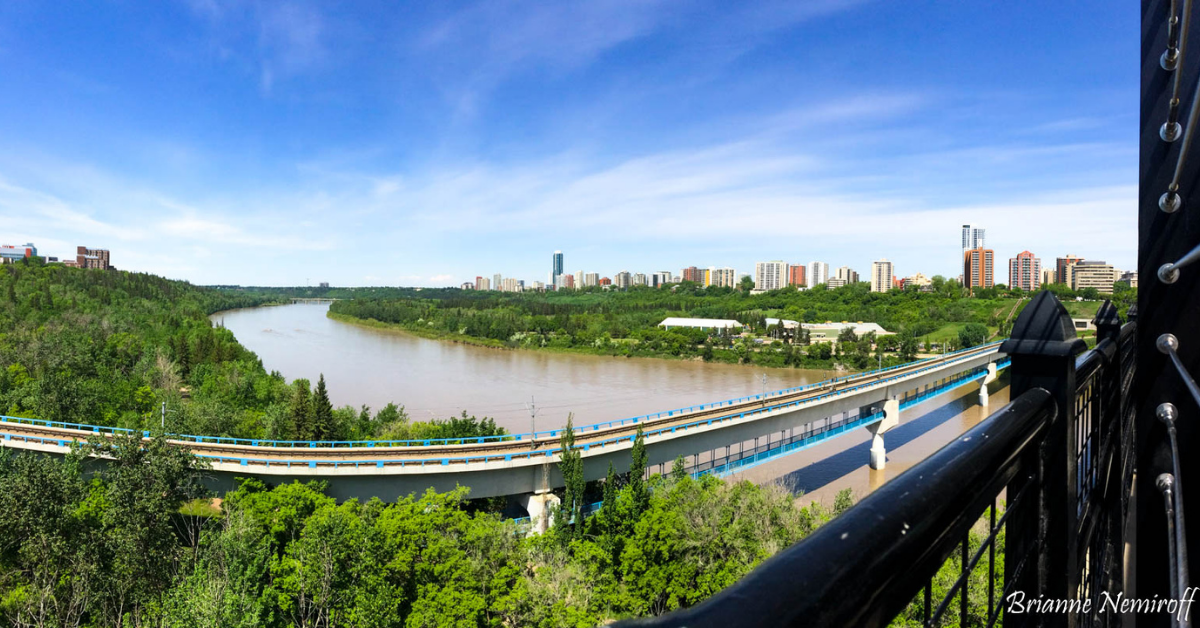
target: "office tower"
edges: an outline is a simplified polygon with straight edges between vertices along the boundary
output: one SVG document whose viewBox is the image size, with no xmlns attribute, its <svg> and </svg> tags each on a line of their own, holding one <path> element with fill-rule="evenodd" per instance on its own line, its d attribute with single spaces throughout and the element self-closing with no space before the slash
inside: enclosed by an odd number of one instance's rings
<svg viewBox="0 0 1200 628">
<path fill-rule="evenodd" d="M 814 287 L 817 285 L 828 283 L 828 263 L 814 261 L 809 263 L 807 273 L 808 288 Z"/>
<path fill-rule="evenodd" d="M 894 271 L 893 263 L 889 261 L 886 258 L 872 263 L 871 288 L 871 292 L 887 292 L 892 288 Z"/>
<path fill-rule="evenodd" d="M 1039 289 L 1041 285 L 1041 262 L 1034 254 L 1028 251 L 1023 251 L 1014 258 L 1009 259 L 1009 287 L 1031 292 Z"/>
<path fill-rule="evenodd" d="M 550 285 L 557 286 L 558 284 L 558 277 L 563 274 L 563 255 L 561 251 L 556 250 L 553 255 Z"/>
<path fill-rule="evenodd" d="M 1064 284 L 1069 286 L 1071 283 L 1071 274 L 1070 267 L 1079 262 L 1083 262 L 1085 258 L 1070 255 L 1056 259 L 1055 272 L 1055 279 L 1057 283 Z"/>
<path fill-rule="evenodd" d="M 993 274 L 994 252 L 990 249 L 976 248 L 964 252 L 963 286 L 972 292 L 977 288 L 990 288 L 994 286 Z"/>
<path fill-rule="evenodd" d="M 755 289 L 764 291 L 775 290 L 784 287 L 787 276 L 787 264 L 780 260 L 765 262 L 758 262 L 755 266 Z"/>
<path fill-rule="evenodd" d="M 1071 289 L 1078 291 L 1088 288 L 1094 288 L 1103 293 L 1108 294 L 1112 293 L 1115 281 L 1120 278 L 1122 273 L 1103 261 L 1080 261 L 1068 266 Z"/>
<path fill-rule="evenodd" d="M 859 282 L 859 274 L 855 271 L 846 266 L 838 268 L 836 272 L 835 277 L 843 282 L 843 285 L 847 285 Z"/>
<path fill-rule="evenodd" d="M 968 224 L 962 226 L 962 251 L 965 255 L 966 250 L 985 248 L 985 229 L 981 228 L 975 228 Z"/>
</svg>

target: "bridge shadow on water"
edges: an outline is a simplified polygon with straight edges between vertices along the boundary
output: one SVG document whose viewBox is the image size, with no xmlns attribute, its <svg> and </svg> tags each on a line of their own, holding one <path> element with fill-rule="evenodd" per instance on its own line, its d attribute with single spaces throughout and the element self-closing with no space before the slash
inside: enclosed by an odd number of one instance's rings
<svg viewBox="0 0 1200 628">
<path fill-rule="evenodd" d="M 871 439 L 778 477 L 775 481 L 789 489 L 793 494 L 810 493 L 819 489 L 865 465 L 870 456 Z M 886 433 L 885 442 L 887 450 L 893 451 L 917 439 L 934 429 L 958 417 L 970 408 L 978 405 L 978 387 L 968 386 L 954 391 L 947 402 L 912 419 L 905 420 L 903 415 L 901 424 Z M 1008 378 L 1002 375 L 998 381 L 990 385 L 992 394 L 1008 387 Z M 921 408 L 917 406 L 904 412 L 910 413 Z M 936 403 L 936 398 L 926 403 Z"/>
</svg>

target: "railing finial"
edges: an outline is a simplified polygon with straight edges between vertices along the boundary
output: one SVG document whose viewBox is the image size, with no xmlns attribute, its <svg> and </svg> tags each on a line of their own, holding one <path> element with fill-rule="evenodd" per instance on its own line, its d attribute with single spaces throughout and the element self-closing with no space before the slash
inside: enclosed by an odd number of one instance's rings
<svg viewBox="0 0 1200 628">
<path fill-rule="evenodd" d="M 1116 307 L 1110 300 L 1105 300 L 1096 313 L 1093 323 L 1097 329 L 1096 338 L 1098 342 L 1107 338 L 1115 342 L 1119 339 L 1122 322 Z"/>
<path fill-rule="evenodd" d="M 1086 350 L 1086 343 L 1076 335 L 1074 324 L 1066 309 L 1053 293 L 1043 290 L 1035 296 L 1018 317 L 1013 326 L 1011 337 L 1003 342 L 999 351 L 1012 355 L 1021 354 L 1030 354 L 1063 356 L 1076 355 Z"/>
</svg>

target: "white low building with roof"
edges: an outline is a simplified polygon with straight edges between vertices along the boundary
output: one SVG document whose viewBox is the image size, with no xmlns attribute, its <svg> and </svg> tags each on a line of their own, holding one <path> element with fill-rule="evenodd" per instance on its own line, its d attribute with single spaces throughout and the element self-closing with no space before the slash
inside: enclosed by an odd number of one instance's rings
<svg viewBox="0 0 1200 628">
<path fill-rule="evenodd" d="M 668 317 L 661 322 L 659 326 L 667 329 L 676 328 L 713 329 L 731 329 L 744 327 L 738 320 L 726 319 L 691 318 L 679 317 Z"/>
<path fill-rule="evenodd" d="M 889 332 L 877 323 L 869 322 L 826 322 L 824 323 L 804 323 L 803 328 L 809 331 L 809 338 L 811 342 L 836 342 L 843 330 L 849 328 L 853 330 L 856 336 L 861 337 L 874 331 L 875 336 L 894 335 L 894 332 Z"/>
</svg>

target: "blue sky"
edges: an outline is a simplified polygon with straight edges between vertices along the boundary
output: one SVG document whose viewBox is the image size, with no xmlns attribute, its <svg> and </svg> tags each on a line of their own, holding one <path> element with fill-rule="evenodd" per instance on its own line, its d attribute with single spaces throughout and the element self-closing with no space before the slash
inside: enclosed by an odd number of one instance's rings
<svg viewBox="0 0 1200 628">
<path fill-rule="evenodd" d="M 649 272 L 691 266 L 731 266 L 748 273 L 758 260 L 824 261 L 866 272 L 874 258 L 894 260 L 897 274 L 958 275 L 960 225 L 983 225 L 1000 262 L 1027 248 L 1047 261 L 1069 252 L 1132 269 L 1136 263 L 1138 6 L 1130 2 L 788 0 L 783 2 L 543 1 L 333 3 L 237 0 L 51 2 L 11 0 L 0 6 L 0 240 L 13 244 L 34 241 L 44 255 L 67 255 L 78 244 L 111 249 L 114 265 L 204 283 L 263 285 L 452 285 L 492 273 L 544 281 L 554 249 L 564 250 L 567 270 Z M 1006 264 L 998 264 L 997 281 L 1007 281 Z"/>
</svg>

